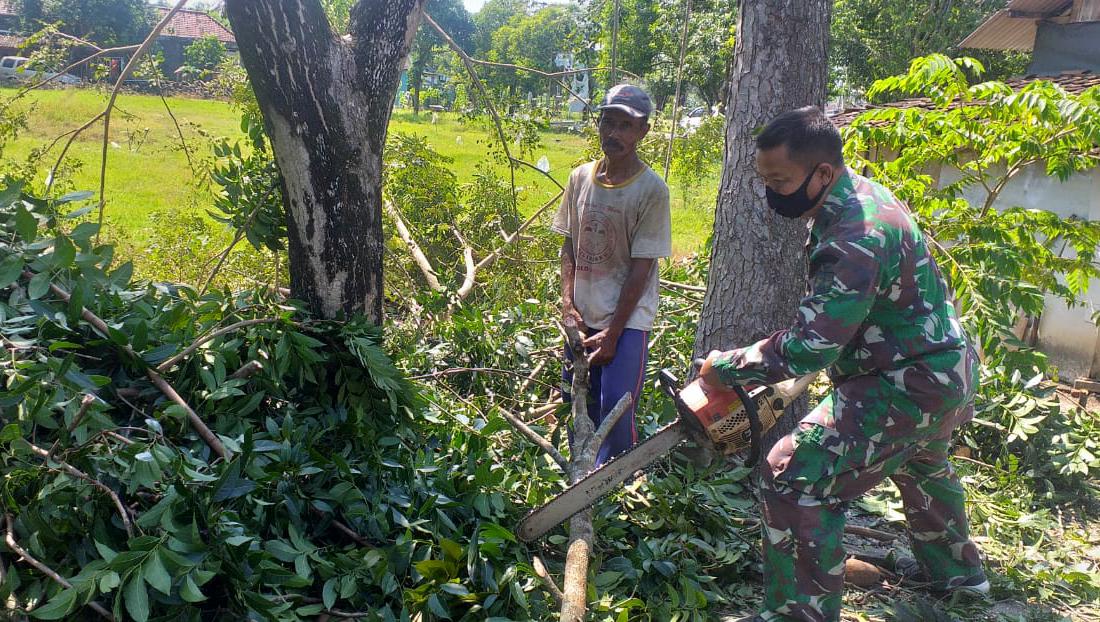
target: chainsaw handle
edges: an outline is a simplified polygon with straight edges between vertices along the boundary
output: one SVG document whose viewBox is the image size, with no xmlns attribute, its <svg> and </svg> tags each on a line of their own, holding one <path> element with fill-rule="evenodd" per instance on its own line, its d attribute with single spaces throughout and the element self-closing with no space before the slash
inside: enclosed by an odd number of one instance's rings
<svg viewBox="0 0 1100 622">
<path fill-rule="evenodd" d="M 760 457 L 762 440 L 762 426 L 756 404 L 741 385 L 734 384 L 731 388 L 737 394 L 743 405 L 749 422 L 750 438 L 750 448 L 744 464 L 749 467 L 755 466 Z"/>
</svg>

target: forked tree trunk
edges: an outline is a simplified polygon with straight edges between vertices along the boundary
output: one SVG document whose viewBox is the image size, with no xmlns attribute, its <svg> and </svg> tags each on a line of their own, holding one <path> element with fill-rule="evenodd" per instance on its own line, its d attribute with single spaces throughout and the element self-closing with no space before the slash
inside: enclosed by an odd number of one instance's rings
<svg viewBox="0 0 1100 622">
<path fill-rule="evenodd" d="M 351 11 L 348 37 L 339 37 L 331 29 L 319 0 L 226 0 L 226 12 L 234 30 L 241 58 L 257 97 L 282 178 L 289 242 L 289 261 L 292 295 L 305 301 L 313 312 L 329 319 L 361 312 L 378 324 L 382 319 L 382 281 L 383 243 L 381 205 L 382 153 L 402 63 L 409 51 L 421 15 L 423 0 L 361 0 Z"/>
<path fill-rule="evenodd" d="M 712 255 L 706 295 L 696 337 L 695 356 L 704 356 L 712 349 L 724 350 L 747 345 L 791 324 L 800 299 L 806 291 L 804 245 L 807 235 L 805 222 L 779 217 L 766 206 L 764 188 L 755 171 L 755 132 L 777 114 L 806 105 L 825 105 L 827 61 L 831 0 L 760 0 L 740 4 L 734 57 L 730 70 L 724 167 L 717 204 Z M 787 416 L 765 439 L 766 448 L 790 428 L 805 411 L 805 399 L 792 404 Z"/>
</svg>

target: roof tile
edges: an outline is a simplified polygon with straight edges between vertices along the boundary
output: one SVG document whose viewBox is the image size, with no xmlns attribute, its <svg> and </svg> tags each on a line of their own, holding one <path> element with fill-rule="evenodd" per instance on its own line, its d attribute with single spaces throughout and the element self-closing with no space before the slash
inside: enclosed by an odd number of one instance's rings
<svg viewBox="0 0 1100 622">
<path fill-rule="evenodd" d="M 162 31 L 162 36 L 171 36 L 192 39 L 196 39 L 208 35 L 214 35 L 220 42 L 228 44 L 235 44 L 235 39 L 231 31 L 227 29 L 207 14 L 201 11 L 183 9 L 176 13 Z M 166 7 L 157 7 L 160 20 L 167 14 L 170 9 Z"/>
</svg>

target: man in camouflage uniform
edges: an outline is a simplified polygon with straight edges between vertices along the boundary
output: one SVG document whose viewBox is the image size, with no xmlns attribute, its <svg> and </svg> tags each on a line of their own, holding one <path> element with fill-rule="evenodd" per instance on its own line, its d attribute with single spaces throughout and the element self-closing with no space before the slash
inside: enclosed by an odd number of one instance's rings
<svg viewBox="0 0 1100 622">
<path fill-rule="evenodd" d="M 710 385 L 769 384 L 826 369 L 835 387 L 830 395 L 769 451 L 761 485 L 763 504 L 764 612 L 746 620 L 826 622 L 839 621 L 844 581 L 845 553 L 842 541 L 846 505 L 890 476 L 901 492 L 915 556 L 934 589 L 984 593 L 989 590 L 976 546 L 969 538 L 963 489 L 947 458 L 952 431 L 973 417 L 972 401 L 978 377 L 977 358 L 957 318 L 946 283 L 909 211 L 886 188 L 844 167 L 839 132 L 817 108 L 807 107 L 777 116 L 757 138 L 757 168 L 765 184 L 768 205 L 784 216 L 811 219 L 808 244 L 810 291 L 800 304 L 794 325 L 750 346 L 725 352 L 712 352 L 700 373 Z"/>
</svg>

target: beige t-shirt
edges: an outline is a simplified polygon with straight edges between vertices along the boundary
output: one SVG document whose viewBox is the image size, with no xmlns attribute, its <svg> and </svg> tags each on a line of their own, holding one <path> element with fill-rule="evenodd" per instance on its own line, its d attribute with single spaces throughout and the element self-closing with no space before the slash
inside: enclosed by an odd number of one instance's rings
<svg viewBox="0 0 1100 622">
<path fill-rule="evenodd" d="M 671 233 L 669 191 L 664 181 L 647 166 L 630 180 L 613 186 L 596 181 L 597 161 L 577 167 L 571 174 L 551 227 L 555 231 L 571 238 L 576 260 L 574 303 L 586 325 L 591 328 L 602 329 L 609 327 L 633 258 L 661 258 L 671 255 Z M 625 327 L 647 331 L 652 328 L 658 305 L 658 267 L 655 261 L 646 287 Z"/>
</svg>

